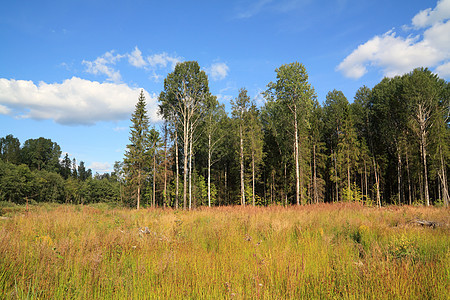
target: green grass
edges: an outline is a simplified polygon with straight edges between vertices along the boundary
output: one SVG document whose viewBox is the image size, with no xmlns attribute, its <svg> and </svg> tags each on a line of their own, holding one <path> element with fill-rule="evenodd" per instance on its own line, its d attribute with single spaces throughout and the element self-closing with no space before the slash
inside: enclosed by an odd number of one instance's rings
<svg viewBox="0 0 450 300">
<path fill-rule="evenodd" d="M 334 204 L 284 208 L 280 207 L 258 208 L 225 207 L 199 210 L 190 212 L 158 209 L 140 211 L 99 206 L 32 206 L 28 213 L 16 207 L 8 212 L 8 217 L 0 219 L 0 298 L 39 299 L 230 299 L 435 299 L 448 299 L 450 284 L 450 243 L 449 210 L 444 208 L 401 207 L 373 208 L 350 204 Z M 434 229 L 414 225 L 410 221 L 415 218 L 434 220 L 444 225 Z M 146 228 L 148 233 L 140 233 L 139 228 Z"/>
</svg>

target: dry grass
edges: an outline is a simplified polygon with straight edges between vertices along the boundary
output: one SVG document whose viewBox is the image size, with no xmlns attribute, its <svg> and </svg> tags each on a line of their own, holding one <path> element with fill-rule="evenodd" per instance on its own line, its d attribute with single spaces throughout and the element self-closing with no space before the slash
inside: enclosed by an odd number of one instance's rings
<svg viewBox="0 0 450 300">
<path fill-rule="evenodd" d="M 281 207 L 258 208 L 224 207 L 193 211 L 112 209 L 86 206 L 36 206 L 27 214 L 19 213 L 0 219 L 0 298 L 13 298 L 140 299 L 222 299 L 226 298 L 247 299 L 312 299 L 340 298 L 349 299 L 448 299 L 450 284 L 450 245 L 449 210 L 442 208 L 393 207 L 379 209 L 350 204 L 335 204 L 285 208 Z M 415 225 L 409 221 L 416 218 L 431 220 L 444 224 L 436 229 Z"/>
</svg>

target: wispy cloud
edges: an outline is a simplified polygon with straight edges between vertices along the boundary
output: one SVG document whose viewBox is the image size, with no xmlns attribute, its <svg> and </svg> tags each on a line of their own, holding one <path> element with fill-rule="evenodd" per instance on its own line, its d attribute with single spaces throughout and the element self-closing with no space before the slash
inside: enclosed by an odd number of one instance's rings
<svg viewBox="0 0 450 300">
<path fill-rule="evenodd" d="M 181 62 L 182 58 L 175 56 L 171 56 L 169 55 L 165 52 L 158 54 L 154 54 L 147 57 L 148 64 L 152 67 L 159 67 L 166 68 L 169 63 L 171 67 L 173 69 L 174 69 L 177 63 Z"/>
<path fill-rule="evenodd" d="M 171 71 L 175 68 L 176 64 L 184 60 L 183 58 L 175 55 L 170 55 L 165 52 L 148 55 L 144 55 L 140 49 L 136 46 L 130 53 L 120 54 L 116 54 L 114 50 L 109 51 L 92 61 L 84 60 L 81 63 L 86 66 L 85 71 L 91 74 L 98 75 L 105 75 L 107 81 L 117 83 L 121 82 L 122 77 L 117 65 L 124 57 L 127 58 L 129 66 L 146 69 L 144 70 L 148 71 L 153 73 L 149 78 L 157 82 L 161 79 L 162 75 L 158 74 L 160 72 L 165 72 L 168 67 Z"/>
<path fill-rule="evenodd" d="M 132 88 L 125 84 L 109 83 L 101 83 L 74 77 L 59 83 L 50 83 L 40 82 L 36 84 L 30 81 L 0 78 L 0 112 L 17 118 L 48 119 L 64 125 L 92 125 L 101 121 L 108 121 L 127 120 L 133 111 L 140 92 L 140 88 Z M 157 114 L 157 95 L 145 93 L 150 120 L 156 122 L 160 120 Z"/>
<path fill-rule="evenodd" d="M 86 72 L 96 75 L 102 74 L 107 76 L 107 80 L 115 83 L 120 82 L 121 78 L 120 72 L 116 70 L 113 66 L 124 57 L 124 55 L 114 54 L 114 51 L 109 51 L 104 54 L 93 61 L 82 60 L 82 64 L 86 66 Z"/>
<path fill-rule="evenodd" d="M 139 50 L 137 46 L 136 46 L 134 50 L 129 54 L 128 55 L 128 60 L 131 65 L 138 68 L 144 67 L 148 64 L 147 63 L 142 56 L 142 52 Z"/>
<path fill-rule="evenodd" d="M 3 105 L 0 105 L 0 114 L 7 115 L 11 113 L 11 109 L 10 109 L 7 107 Z"/>
<path fill-rule="evenodd" d="M 250 4 L 246 6 L 242 7 L 239 8 L 236 17 L 242 19 L 250 18 L 260 13 L 266 6 L 274 0 L 258 0 L 260 1 L 253 2 Z"/>
<path fill-rule="evenodd" d="M 413 27 L 409 29 L 417 31 L 415 35 L 410 35 L 406 37 L 398 36 L 394 30 L 389 31 L 382 35 L 378 35 L 360 45 L 338 65 L 336 69 L 341 72 L 347 77 L 357 79 L 368 73 L 368 67 L 376 67 L 381 69 L 384 75 L 390 77 L 408 72 L 417 67 L 427 67 L 434 68 L 437 73 L 445 78 L 449 76 L 450 42 L 450 0 L 443 0 L 438 2 L 435 9 L 429 8 L 418 13 L 412 20 Z M 418 29 L 420 28 L 426 29 L 421 33 Z"/>
<path fill-rule="evenodd" d="M 221 80 L 227 77 L 229 70 L 229 66 L 228 68 L 227 64 L 220 62 L 216 63 L 213 63 L 210 67 L 206 68 L 207 73 L 210 75 L 212 80 L 216 81 Z"/>
<path fill-rule="evenodd" d="M 310 0 L 260 0 L 256 1 L 245 1 L 239 5 L 236 9 L 236 13 L 235 17 L 238 19 L 246 19 L 251 18 L 261 13 L 271 11 L 269 12 L 285 13 L 290 12 L 301 7 L 306 3 L 310 2 Z"/>
<path fill-rule="evenodd" d="M 118 126 L 112 129 L 116 132 L 120 132 L 125 131 L 129 128 L 127 127 L 122 127 Z"/>
</svg>

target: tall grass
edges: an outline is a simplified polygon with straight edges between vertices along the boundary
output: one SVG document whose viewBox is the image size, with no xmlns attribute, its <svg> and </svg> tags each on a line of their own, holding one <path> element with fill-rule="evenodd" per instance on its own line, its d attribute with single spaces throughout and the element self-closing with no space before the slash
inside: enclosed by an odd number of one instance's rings
<svg viewBox="0 0 450 300">
<path fill-rule="evenodd" d="M 378 209 L 349 204 L 326 204 L 290 208 L 276 207 L 262 208 L 221 207 L 190 212 L 158 209 L 141 211 L 84 206 L 33 206 L 30 212 L 14 214 L 0 220 L 0 298 L 115 299 L 248 299 L 313 299 L 341 298 L 346 299 L 448 299 L 450 284 L 450 247 L 449 210 L 442 208 L 394 207 Z M 417 226 L 410 222 L 414 218 L 429 219 L 443 224 L 435 229 Z"/>
</svg>

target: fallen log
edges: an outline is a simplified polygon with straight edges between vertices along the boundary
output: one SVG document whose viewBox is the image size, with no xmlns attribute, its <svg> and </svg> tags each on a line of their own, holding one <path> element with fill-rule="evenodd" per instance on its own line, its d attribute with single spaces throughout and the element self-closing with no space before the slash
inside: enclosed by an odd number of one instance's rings
<svg viewBox="0 0 450 300">
<path fill-rule="evenodd" d="M 425 226 L 434 228 L 442 225 L 439 223 L 438 222 L 425 220 L 416 219 L 411 221 L 411 222 L 418 224 L 422 226 Z"/>
</svg>

